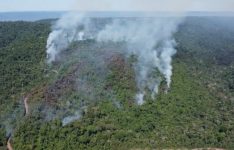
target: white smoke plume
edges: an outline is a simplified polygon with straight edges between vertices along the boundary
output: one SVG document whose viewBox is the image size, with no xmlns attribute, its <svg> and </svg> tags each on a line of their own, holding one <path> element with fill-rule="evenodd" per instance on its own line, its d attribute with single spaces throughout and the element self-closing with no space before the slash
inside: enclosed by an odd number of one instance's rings
<svg viewBox="0 0 234 150">
<path fill-rule="evenodd" d="M 87 27 L 84 24 L 85 24 L 87 20 L 84 19 L 84 15 L 82 14 L 71 12 L 70 12 L 61 17 L 52 28 L 53 31 L 49 34 L 49 36 L 47 40 L 47 47 L 46 45 L 47 51 L 46 50 L 47 53 L 48 63 L 50 63 L 56 60 L 56 58 L 60 52 L 64 50 L 68 47 L 71 42 L 76 41 L 83 40 L 84 38 L 84 32 L 85 28 L 81 29 L 78 32 L 78 27 L 82 26 L 83 25 L 83 27 Z"/>
<path fill-rule="evenodd" d="M 62 125 L 65 126 L 70 123 L 74 121 L 75 120 L 76 120 L 80 119 L 81 115 L 80 112 L 75 112 L 75 114 L 74 115 L 65 117 L 62 121 Z"/>
<path fill-rule="evenodd" d="M 127 42 L 128 50 L 126 50 L 126 54 L 132 54 L 137 56 L 138 60 L 135 66 L 136 76 L 139 93 L 136 95 L 137 103 L 141 105 L 143 101 L 145 90 L 147 87 L 152 93 L 152 99 L 158 91 L 158 87 L 162 79 L 158 76 L 153 75 L 156 69 L 163 75 L 166 80 L 168 88 L 169 88 L 171 82 L 172 70 L 172 57 L 176 52 L 174 46 L 177 44 L 173 38 L 173 34 L 177 31 L 177 27 L 181 20 L 180 18 L 166 17 L 164 18 L 143 18 L 130 20 L 128 19 L 119 19 L 115 20 L 112 24 L 106 26 L 106 28 L 98 33 L 97 38 L 98 41 L 105 42 L 111 41 L 114 42 L 118 42 L 122 41 Z"/>
<path fill-rule="evenodd" d="M 137 104 L 140 105 L 144 104 L 144 95 L 146 94 L 142 93 L 137 93 L 135 99 L 136 97 Z"/>
<path fill-rule="evenodd" d="M 128 56 L 133 55 L 137 57 L 137 61 L 135 65 L 136 79 L 137 84 L 139 92 L 136 95 L 136 100 L 139 105 L 144 103 L 144 98 L 146 90 L 150 90 L 153 99 L 158 92 L 159 86 L 163 79 L 161 75 L 165 78 L 168 88 L 170 87 L 172 72 L 172 57 L 176 52 L 175 48 L 176 43 L 172 35 L 177 31 L 177 25 L 183 20 L 179 17 L 173 17 L 143 18 L 124 18 L 126 19 L 117 18 L 113 19 L 112 23 L 106 25 L 101 29 L 94 29 L 96 25 L 88 19 L 83 16 L 76 13 L 70 13 L 59 19 L 57 22 L 53 29 L 54 29 L 49 36 L 47 43 L 47 49 L 48 61 L 49 63 L 53 62 L 61 51 L 66 50 L 70 43 L 74 41 L 83 40 L 90 38 L 94 39 L 98 42 L 102 43 L 103 42 L 107 43 L 110 42 L 125 42 L 128 48 L 122 52 Z M 84 26 L 81 29 L 80 26 Z"/>
</svg>

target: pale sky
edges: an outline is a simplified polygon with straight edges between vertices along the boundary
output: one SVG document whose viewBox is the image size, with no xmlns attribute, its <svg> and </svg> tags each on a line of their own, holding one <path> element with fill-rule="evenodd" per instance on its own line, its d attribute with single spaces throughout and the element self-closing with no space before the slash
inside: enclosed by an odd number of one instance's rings
<svg viewBox="0 0 234 150">
<path fill-rule="evenodd" d="M 0 12 L 19 11 L 67 11 L 71 10 L 82 11 L 234 11 L 234 0 L 0 0 Z"/>
</svg>

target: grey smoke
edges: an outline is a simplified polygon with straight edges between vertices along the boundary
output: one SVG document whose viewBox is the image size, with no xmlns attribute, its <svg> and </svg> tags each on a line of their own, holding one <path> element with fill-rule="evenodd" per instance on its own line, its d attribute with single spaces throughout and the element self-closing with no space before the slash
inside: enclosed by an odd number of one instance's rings
<svg viewBox="0 0 234 150">
<path fill-rule="evenodd" d="M 8 109 L 10 110 L 7 115 L 0 115 L 0 130 L 2 126 L 4 128 L 6 133 L 6 137 L 8 137 L 13 136 L 14 132 L 14 130 L 20 122 L 24 116 L 24 105 L 22 100 L 19 100 L 19 101 L 16 106 L 18 107 L 16 107 L 12 105 L 8 106 L 12 109 Z"/>
<path fill-rule="evenodd" d="M 77 111 L 77 113 L 76 111 L 74 115 L 65 117 L 62 121 L 62 125 L 64 126 L 70 123 L 71 123 L 76 120 L 79 120 L 81 116 L 80 114 L 81 113 Z"/>
<path fill-rule="evenodd" d="M 172 35 L 177 31 L 178 24 L 183 20 L 179 17 L 167 17 L 169 16 L 158 18 L 139 18 L 131 19 L 127 18 L 123 19 L 113 19 L 112 23 L 107 24 L 101 29 L 97 30 L 92 22 L 83 15 L 80 15 L 76 13 L 69 13 L 61 18 L 54 27 L 47 41 L 47 47 L 48 63 L 54 61 L 61 51 L 66 50 L 70 43 L 75 41 L 82 40 L 89 38 L 94 39 L 98 42 L 102 43 L 115 42 L 125 42 L 127 45 L 127 49 L 122 52 L 126 55 L 126 57 L 133 55 L 137 56 L 137 61 L 134 67 L 136 74 L 136 81 L 139 91 L 136 95 L 136 100 L 139 105 L 144 104 L 144 97 L 147 90 L 151 91 L 152 99 L 158 92 L 159 86 L 164 77 L 165 78 L 168 88 L 170 88 L 172 72 L 172 57 L 176 52 L 176 43 Z"/>
</svg>

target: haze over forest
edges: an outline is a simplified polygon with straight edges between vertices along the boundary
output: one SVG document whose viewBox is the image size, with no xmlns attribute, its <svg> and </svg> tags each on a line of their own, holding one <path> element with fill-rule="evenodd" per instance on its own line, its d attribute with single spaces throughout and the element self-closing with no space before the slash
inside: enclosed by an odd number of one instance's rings
<svg viewBox="0 0 234 150">
<path fill-rule="evenodd" d="M 174 0 L 117 0 L 58 0 L 38 1 L 34 0 L 10 1 L 0 0 L 0 123 L 0 149 L 17 150 L 24 150 L 59 149 L 63 150 L 90 149 L 140 149 L 155 149 L 228 150 L 234 149 L 234 11 L 234 5 L 232 0 Z"/>
</svg>

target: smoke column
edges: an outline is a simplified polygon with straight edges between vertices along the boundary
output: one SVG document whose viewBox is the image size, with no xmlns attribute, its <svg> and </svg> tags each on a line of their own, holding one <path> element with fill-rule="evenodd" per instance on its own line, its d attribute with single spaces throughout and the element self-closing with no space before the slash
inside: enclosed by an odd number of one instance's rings
<svg viewBox="0 0 234 150">
<path fill-rule="evenodd" d="M 106 26 L 106 28 L 98 33 L 97 38 L 98 41 L 105 42 L 111 41 L 114 42 L 118 42 L 122 41 L 126 42 L 128 46 L 128 50 L 126 50 L 126 55 L 133 55 L 137 56 L 137 62 L 135 65 L 137 84 L 139 92 L 136 96 L 137 103 L 142 105 L 146 87 L 152 92 L 152 99 L 158 91 L 159 84 L 163 79 L 158 76 L 153 75 L 157 69 L 164 77 L 167 83 L 168 89 L 171 83 L 172 69 L 172 57 L 177 51 L 173 48 L 176 44 L 173 38 L 173 34 L 176 32 L 178 24 L 180 23 L 181 19 L 170 17 L 164 17 L 160 18 L 140 18 L 131 20 L 125 19 L 120 20 L 120 19 L 115 20 L 112 24 Z"/>
<path fill-rule="evenodd" d="M 75 13 L 69 13 L 59 19 L 53 28 L 53 30 L 49 36 L 47 43 L 47 54 L 49 63 L 55 61 L 61 51 L 66 50 L 70 43 L 75 41 L 84 40 L 88 38 L 91 38 L 101 43 L 116 42 L 122 42 L 126 43 L 128 48 L 122 52 L 128 57 L 132 55 L 137 56 L 137 61 L 134 66 L 136 74 L 136 81 L 139 91 L 136 95 L 136 102 L 140 105 L 144 103 L 144 97 L 147 90 L 151 91 L 151 93 L 153 99 L 158 92 L 159 86 L 162 80 L 165 79 L 168 87 L 170 87 L 172 72 L 172 57 L 176 52 L 175 48 L 176 43 L 172 35 L 177 31 L 177 26 L 182 21 L 181 17 L 168 17 L 170 16 L 153 18 L 129 18 L 121 19 L 117 18 L 113 19 L 112 23 L 107 24 L 101 29 L 94 29 L 95 25 L 88 19 L 82 15 Z"/>
<path fill-rule="evenodd" d="M 71 42 L 76 41 L 83 40 L 84 33 L 82 31 L 78 32 L 78 27 L 86 23 L 83 14 L 73 13 L 75 12 L 70 12 L 61 17 L 52 28 L 52 32 L 50 33 L 48 38 L 47 41 L 47 47 L 46 45 L 47 51 L 47 59 L 48 63 L 50 63 L 56 60 L 56 56 L 58 56 L 60 52 L 64 50 L 68 47 Z"/>
<path fill-rule="evenodd" d="M 62 121 L 62 125 L 64 126 L 74 121 L 75 120 L 81 119 L 80 118 L 81 116 L 79 112 L 76 112 L 73 116 L 69 116 L 64 118 Z"/>
</svg>

